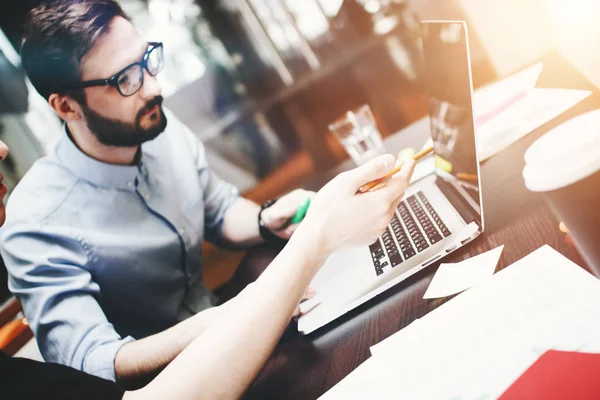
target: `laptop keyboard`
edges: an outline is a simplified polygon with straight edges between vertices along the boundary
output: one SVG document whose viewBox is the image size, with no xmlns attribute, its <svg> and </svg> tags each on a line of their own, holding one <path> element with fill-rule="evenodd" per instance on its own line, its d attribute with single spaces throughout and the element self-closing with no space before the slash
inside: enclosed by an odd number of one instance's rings
<svg viewBox="0 0 600 400">
<path fill-rule="evenodd" d="M 424 194 L 420 191 L 404 200 L 399 205 L 397 211 L 385 232 L 376 242 L 369 246 L 377 276 L 382 275 L 385 267 L 389 266 L 393 268 L 452 234 L 435 211 Z"/>
</svg>

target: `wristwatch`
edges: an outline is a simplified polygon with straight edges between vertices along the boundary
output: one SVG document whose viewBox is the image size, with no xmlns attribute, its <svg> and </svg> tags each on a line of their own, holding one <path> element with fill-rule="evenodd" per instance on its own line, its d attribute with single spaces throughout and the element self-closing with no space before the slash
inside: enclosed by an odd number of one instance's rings
<svg viewBox="0 0 600 400">
<path fill-rule="evenodd" d="M 277 200 L 269 200 L 263 204 L 260 211 L 258 215 L 258 223 L 260 236 L 267 242 L 282 245 L 288 242 L 287 241 L 274 234 L 265 224 L 262 218 L 262 212 L 266 209 L 275 204 Z"/>
</svg>

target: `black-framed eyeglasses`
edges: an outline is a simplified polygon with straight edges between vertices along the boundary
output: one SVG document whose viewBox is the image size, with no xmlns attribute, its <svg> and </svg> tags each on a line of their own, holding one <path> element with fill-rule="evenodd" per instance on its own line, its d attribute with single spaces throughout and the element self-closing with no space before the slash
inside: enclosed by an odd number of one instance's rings
<svg viewBox="0 0 600 400">
<path fill-rule="evenodd" d="M 63 87 L 66 90 L 80 89 L 98 86 L 112 86 L 116 88 L 121 95 L 127 97 L 132 95 L 139 91 L 143 84 L 144 76 L 144 68 L 151 76 L 155 76 L 164 68 L 163 44 L 160 42 L 149 42 L 147 50 L 140 61 L 129 65 L 108 79 L 101 79 L 77 82 L 71 85 L 67 85 Z"/>
</svg>

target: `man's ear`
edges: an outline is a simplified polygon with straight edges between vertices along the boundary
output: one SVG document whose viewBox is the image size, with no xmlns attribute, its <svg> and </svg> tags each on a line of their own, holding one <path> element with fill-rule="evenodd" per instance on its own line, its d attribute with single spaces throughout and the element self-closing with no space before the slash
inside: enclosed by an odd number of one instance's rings
<svg viewBox="0 0 600 400">
<path fill-rule="evenodd" d="M 60 118 L 65 121 L 73 121 L 78 120 L 82 118 L 82 113 L 80 105 L 72 98 L 68 96 L 54 93 L 49 96 L 48 102 L 51 107 Z"/>
</svg>

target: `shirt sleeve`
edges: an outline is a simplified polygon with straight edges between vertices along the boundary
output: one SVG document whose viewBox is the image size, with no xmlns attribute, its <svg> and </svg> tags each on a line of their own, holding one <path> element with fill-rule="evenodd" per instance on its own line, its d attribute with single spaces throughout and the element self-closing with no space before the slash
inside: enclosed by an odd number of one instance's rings
<svg viewBox="0 0 600 400">
<path fill-rule="evenodd" d="M 194 158 L 199 181 L 201 187 L 203 192 L 204 212 L 204 239 L 215 244 L 222 244 L 222 227 L 225 216 L 230 208 L 239 198 L 239 192 L 236 187 L 220 178 L 208 165 L 204 146 L 199 138 L 184 124 L 177 120 L 185 135 L 186 140 L 189 144 Z M 169 114 L 169 124 L 176 117 Z"/>
<path fill-rule="evenodd" d="M 105 379 L 115 381 L 114 361 L 117 353 L 123 344 L 133 341 L 131 337 L 121 338 L 107 319 L 96 299 L 100 294 L 99 285 L 93 281 L 89 268 L 89 256 L 86 243 L 71 232 L 41 227 L 33 227 L 28 224 L 6 224 L 2 232 L 2 254 L 9 273 L 9 288 L 20 300 L 29 323 L 35 335 L 42 354 L 46 361 L 70 366 L 74 368 Z"/>
</svg>

